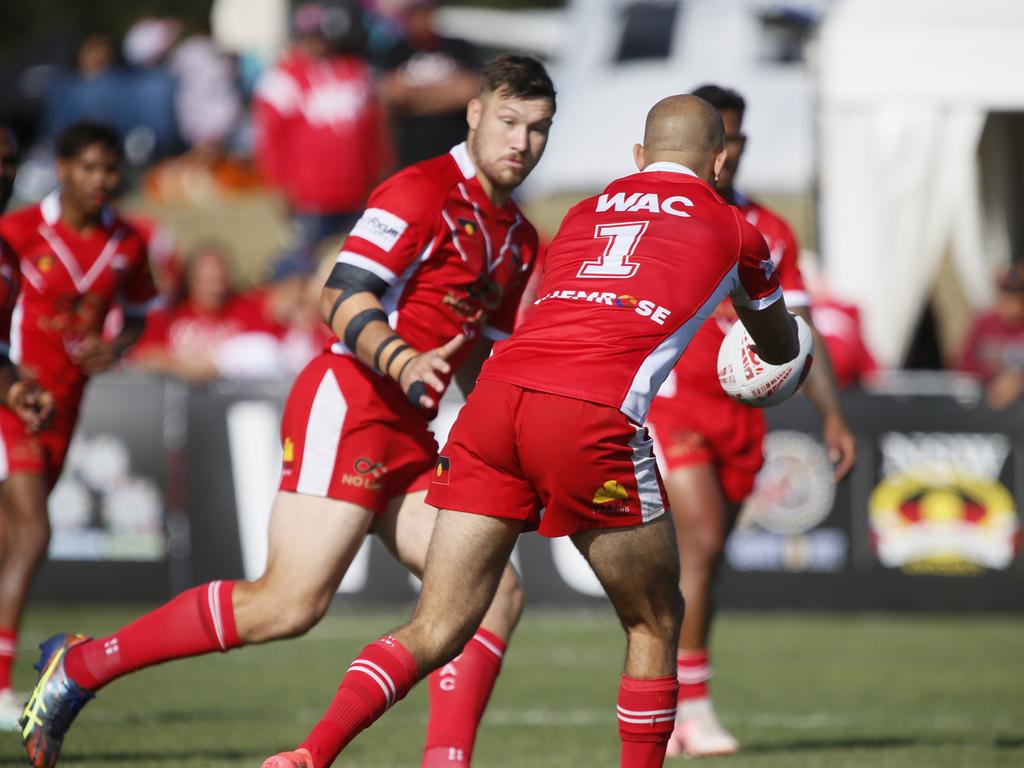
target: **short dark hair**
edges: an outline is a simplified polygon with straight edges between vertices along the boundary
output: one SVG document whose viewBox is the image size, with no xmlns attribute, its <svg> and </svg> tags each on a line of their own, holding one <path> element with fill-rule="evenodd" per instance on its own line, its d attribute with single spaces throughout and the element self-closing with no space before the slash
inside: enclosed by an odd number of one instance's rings
<svg viewBox="0 0 1024 768">
<path fill-rule="evenodd" d="M 712 84 L 705 84 L 693 90 L 692 95 L 702 98 L 720 111 L 732 110 L 737 112 L 741 121 L 745 111 L 746 102 L 742 95 L 734 89 L 727 88 Z"/>
<path fill-rule="evenodd" d="M 547 98 L 555 105 L 556 98 L 556 90 L 543 64 L 532 56 L 513 54 L 501 54 L 487 63 L 482 72 L 481 93 L 500 93 L 507 96 L 524 99 Z"/>
<path fill-rule="evenodd" d="M 122 157 L 122 144 L 120 134 L 110 125 L 89 120 L 80 120 L 66 127 L 59 135 L 56 140 L 56 154 L 58 158 L 67 160 L 73 158 L 90 146 L 100 144 L 114 152 L 118 157 Z"/>
</svg>

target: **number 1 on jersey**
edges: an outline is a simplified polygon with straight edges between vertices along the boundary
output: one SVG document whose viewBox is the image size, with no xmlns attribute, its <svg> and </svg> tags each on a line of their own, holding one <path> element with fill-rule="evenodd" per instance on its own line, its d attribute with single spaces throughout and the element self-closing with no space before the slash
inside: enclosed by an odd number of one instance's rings
<svg viewBox="0 0 1024 768">
<path fill-rule="evenodd" d="M 600 224 L 595 227 L 595 239 L 603 238 L 609 240 L 602 255 L 597 261 L 587 261 L 582 264 L 577 274 L 579 278 L 606 278 L 610 277 L 627 278 L 634 277 L 640 265 L 630 261 L 638 243 L 645 231 L 649 221 L 628 223 Z"/>
</svg>

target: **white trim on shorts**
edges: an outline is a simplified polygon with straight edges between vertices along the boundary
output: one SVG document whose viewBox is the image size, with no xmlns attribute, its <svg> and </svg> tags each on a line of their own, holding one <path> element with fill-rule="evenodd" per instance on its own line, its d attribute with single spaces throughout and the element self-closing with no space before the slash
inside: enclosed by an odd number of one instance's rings
<svg viewBox="0 0 1024 768">
<path fill-rule="evenodd" d="M 657 475 L 657 462 L 655 457 L 653 441 L 645 428 L 634 424 L 635 433 L 629 442 L 632 452 L 632 460 L 640 504 L 642 523 L 647 523 L 663 515 L 665 510 Z"/>
<path fill-rule="evenodd" d="M 327 370 L 317 389 L 308 414 L 299 475 L 296 486 L 296 493 L 323 497 L 327 496 L 335 470 L 340 440 L 348 406 L 333 371 Z"/>
</svg>

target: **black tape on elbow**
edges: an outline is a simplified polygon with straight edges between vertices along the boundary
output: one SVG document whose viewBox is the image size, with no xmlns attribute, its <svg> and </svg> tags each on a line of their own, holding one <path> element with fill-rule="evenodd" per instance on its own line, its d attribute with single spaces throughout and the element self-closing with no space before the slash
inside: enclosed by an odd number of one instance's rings
<svg viewBox="0 0 1024 768">
<path fill-rule="evenodd" d="M 380 321 L 387 324 L 388 320 L 387 314 L 381 309 L 377 308 L 371 308 L 358 313 L 349 321 L 345 328 L 343 340 L 347 348 L 354 353 L 356 352 L 358 339 L 368 324 L 376 321 Z"/>
<path fill-rule="evenodd" d="M 343 295 L 352 295 L 356 293 L 367 292 L 378 298 L 382 297 L 390 286 L 387 282 L 368 270 L 350 264 L 336 263 L 328 277 L 325 283 L 325 287 L 342 291 Z"/>
</svg>

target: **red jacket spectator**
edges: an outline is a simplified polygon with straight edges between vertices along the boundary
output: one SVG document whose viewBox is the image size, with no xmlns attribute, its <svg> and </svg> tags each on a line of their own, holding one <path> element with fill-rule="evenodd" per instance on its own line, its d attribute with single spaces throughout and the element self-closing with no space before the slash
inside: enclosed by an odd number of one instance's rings
<svg viewBox="0 0 1024 768">
<path fill-rule="evenodd" d="M 257 87 L 254 108 L 257 162 L 269 182 L 282 190 L 295 210 L 312 213 L 354 212 L 360 209 L 380 175 L 384 163 L 381 112 L 369 66 L 358 57 L 347 55 L 314 56 L 303 47 L 295 47 L 262 78 Z"/>
<path fill-rule="evenodd" d="M 832 299 L 821 299 L 815 298 L 810 306 L 815 327 L 821 335 L 827 348 L 838 386 L 844 388 L 860 384 L 876 372 L 878 367 L 863 340 L 859 310 L 854 306 Z"/>
</svg>

